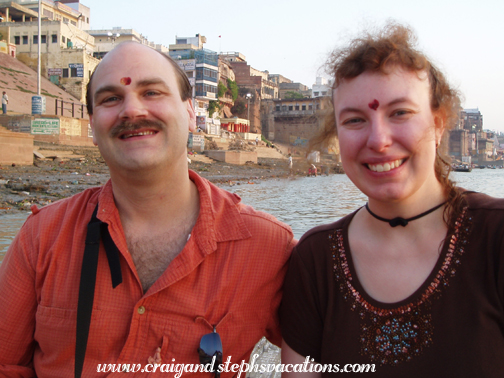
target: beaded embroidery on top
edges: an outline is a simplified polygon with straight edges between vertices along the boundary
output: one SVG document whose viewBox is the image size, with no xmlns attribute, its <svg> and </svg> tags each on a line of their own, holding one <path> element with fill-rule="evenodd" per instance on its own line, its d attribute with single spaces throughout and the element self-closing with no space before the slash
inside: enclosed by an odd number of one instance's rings
<svg viewBox="0 0 504 378">
<path fill-rule="evenodd" d="M 329 237 L 332 243 L 333 271 L 344 299 L 350 303 L 352 311 L 358 311 L 361 318 L 361 333 L 360 338 L 361 354 L 369 357 L 372 362 L 377 362 L 383 365 L 396 365 L 402 362 L 407 361 L 418 355 L 432 343 L 433 328 L 430 311 L 430 300 L 435 294 L 438 298 L 441 294 L 441 289 L 449 285 L 449 278 L 455 275 L 457 267 L 461 262 L 471 225 L 472 217 L 466 217 L 467 207 L 465 207 L 458 218 L 449 240 L 448 249 L 441 267 L 430 284 L 417 300 L 395 309 L 383 309 L 374 306 L 364 299 L 352 283 L 353 278 L 349 268 L 344 242 L 342 229 L 337 229 Z"/>
</svg>

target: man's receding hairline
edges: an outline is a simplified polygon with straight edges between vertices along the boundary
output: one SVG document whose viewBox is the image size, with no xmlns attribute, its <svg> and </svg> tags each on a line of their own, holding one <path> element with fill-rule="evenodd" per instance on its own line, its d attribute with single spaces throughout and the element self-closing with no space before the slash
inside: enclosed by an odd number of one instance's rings
<svg viewBox="0 0 504 378">
<path fill-rule="evenodd" d="M 172 73 L 176 76 L 176 72 L 166 57 L 160 52 L 137 42 L 131 41 L 126 41 L 119 44 L 112 50 L 105 55 L 97 66 L 92 76 L 99 74 L 100 67 L 107 63 L 107 59 L 108 60 L 112 59 L 115 51 L 117 51 L 125 46 L 130 45 L 135 46 L 139 46 L 148 50 L 154 53 L 162 59 L 170 68 Z M 96 91 L 94 91 L 95 81 L 96 81 L 95 76 L 91 83 L 91 97 L 94 101 Z M 180 89 L 178 85 L 178 80 L 177 82 L 177 87 L 180 93 Z"/>
</svg>

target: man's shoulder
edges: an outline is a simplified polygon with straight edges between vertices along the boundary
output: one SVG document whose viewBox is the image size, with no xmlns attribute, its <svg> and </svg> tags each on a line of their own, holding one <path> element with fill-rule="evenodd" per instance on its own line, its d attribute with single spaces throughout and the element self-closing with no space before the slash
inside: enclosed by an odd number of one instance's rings
<svg viewBox="0 0 504 378">
<path fill-rule="evenodd" d="M 252 227 L 256 226 L 261 227 L 270 227 L 274 229 L 278 228 L 292 234 L 290 226 L 280 221 L 274 216 L 263 211 L 257 210 L 251 206 L 243 203 L 238 195 L 218 187 L 211 183 L 209 183 L 212 189 L 212 200 L 219 199 L 219 198 L 228 204 L 236 208 L 239 214 L 248 227 Z"/>
<path fill-rule="evenodd" d="M 205 204 L 204 206 L 211 206 L 211 211 L 217 227 L 223 227 L 222 222 L 229 226 L 234 223 L 233 228 L 238 224 L 246 228 L 249 231 L 242 230 L 241 234 L 246 234 L 250 233 L 253 236 L 260 236 L 270 235 L 274 233 L 282 233 L 288 238 L 293 239 L 293 234 L 291 228 L 286 224 L 280 221 L 272 215 L 262 211 L 257 210 L 252 207 L 241 202 L 241 198 L 237 195 L 219 187 L 192 172 L 191 177 L 198 185 L 200 192 L 200 198 Z"/>
<path fill-rule="evenodd" d="M 95 207 L 98 202 L 98 197 L 103 187 L 93 187 L 85 190 L 70 197 L 56 201 L 41 208 L 37 208 L 35 205 L 31 207 L 33 217 L 37 218 L 58 217 L 62 223 L 67 216 L 71 217 L 86 210 L 89 205 Z"/>
<path fill-rule="evenodd" d="M 253 225 L 257 224 L 269 227 L 278 228 L 292 234 L 292 230 L 290 226 L 280 221 L 274 216 L 268 213 L 255 209 L 251 206 L 240 202 L 239 205 L 239 210 L 245 221 Z"/>
</svg>

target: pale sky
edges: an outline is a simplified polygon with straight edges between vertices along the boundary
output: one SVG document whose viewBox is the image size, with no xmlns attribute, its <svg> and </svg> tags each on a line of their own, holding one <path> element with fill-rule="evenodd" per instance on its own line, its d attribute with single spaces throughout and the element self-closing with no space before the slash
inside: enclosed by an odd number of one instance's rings
<svg viewBox="0 0 504 378">
<path fill-rule="evenodd" d="M 175 43 L 175 37 L 193 37 L 198 33 L 208 38 L 205 48 L 218 52 L 238 51 L 246 56 L 248 64 L 256 69 L 282 75 L 296 82 L 312 87 L 328 54 L 335 46 L 343 44 L 367 26 L 382 26 L 388 18 L 411 26 L 417 35 L 419 46 L 447 76 L 452 85 L 462 91 L 464 108 L 479 108 L 483 116 L 484 128 L 504 132 L 504 18 L 504 2 L 495 0 L 425 0 L 421 1 L 393 0 L 372 1 L 368 0 L 257 0 L 253 1 L 199 0 L 184 1 L 164 0 L 136 1 L 128 0 L 79 0 L 91 9 L 91 29 L 107 29 L 117 26 L 127 29 L 132 28 L 147 37 L 149 41 L 167 46 Z"/>
</svg>

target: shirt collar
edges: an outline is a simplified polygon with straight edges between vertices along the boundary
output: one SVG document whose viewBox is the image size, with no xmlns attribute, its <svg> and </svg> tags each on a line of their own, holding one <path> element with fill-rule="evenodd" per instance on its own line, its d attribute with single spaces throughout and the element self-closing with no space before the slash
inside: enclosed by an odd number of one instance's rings
<svg viewBox="0 0 504 378">
<path fill-rule="evenodd" d="M 196 184 L 200 198 L 200 212 L 195 226 L 192 231 L 191 235 L 203 251 L 207 253 L 213 252 L 217 247 L 217 242 L 221 242 L 245 239 L 252 236 L 245 223 L 240 212 L 241 202 L 241 198 L 237 195 L 226 191 L 217 187 L 191 170 L 189 170 L 189 178 Z"/>
<path fill-rule="evenodd" d="M 200 249 L 207 254 L 216 250 L 218 242 L 246 239 L 252 236 L 243 219 L 240 210 L 242 206 L 241 199 L 238 195 L 231 193 L 219 188 L 200 176 L 192 170 L 189 170 L 189 177 L 194 183 L 198 189 L 200 201 L 200 211 L 196 224 L 191 233 L 191 237 L 194 238 Z M 102 221 L 110 225 L 117 224 L 121 225 L 118 211 L 114 200 L 111 179 L 104 186 L 99 196 L 99 207 L 97 217 Z"/>
</svg>

